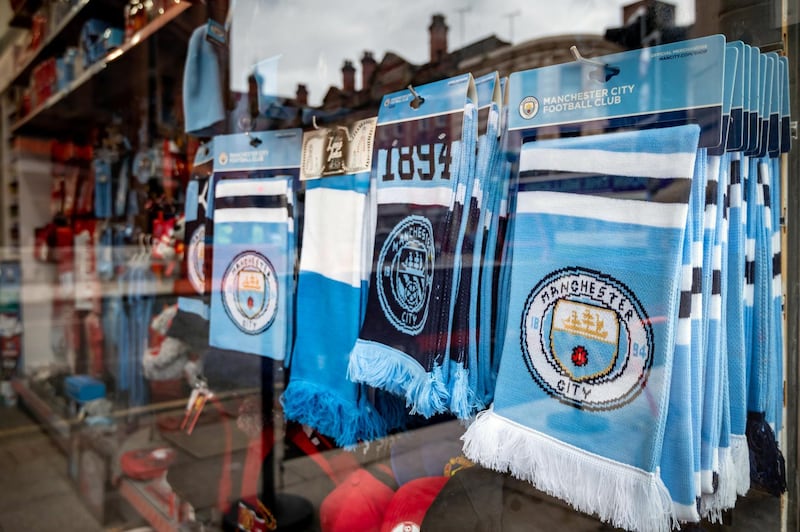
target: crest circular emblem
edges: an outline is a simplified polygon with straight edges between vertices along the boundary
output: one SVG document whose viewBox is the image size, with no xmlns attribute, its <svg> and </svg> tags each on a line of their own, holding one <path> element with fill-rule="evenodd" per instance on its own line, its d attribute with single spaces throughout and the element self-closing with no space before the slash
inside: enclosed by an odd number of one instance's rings
<svg viewBox="0 0 800 532">
<path fill-rule="evenodd" d="M 519 106 L 519 112 L 523 119 L 531 119 L 537 115 L 539 108 L 539 104 L 538 99 L 533 96 L 529 96 L 524 98 L 521 102 Z"/>
<path fill-rule="evenodd" d="M 522 315 L 521 344 L 524 361 L 535 381 L 547 393 L 570 405 L 589 410 L 608 410 L 618 408 L 633 400 L 640 392 L 649 375 L 653 360 L 654 343 L 652 327 L 647 313 L 633 292 L 619 280 L 605 274 L 588 269 L 575 267 L 556 270 L 541 280 L 528 295 Z"/>
<path fill-rule="evenodd" d="M 391 532 L 420 532 L 421 528 L 416 522 L 410 521 L 405 521 L 396 524 L 391 530 Z"/>
<path fill-rule="evenodd" d="M 228 315 L 238 328 L 245 333 L 254 335 L 262 332 L 268 328 L 274 320 L 276 314 L 278 298 L 278 288 L 276 274 L 274 268 L 268 259 L 259 253 L 252 251 L 246 251 L 236 256 L 226 270 L 222 278 L 221 287 L 223 305 Z"/>
<path fill-rule="evenodd" d="M 204 257 L 205 243 L 205 225 L 200 225 L 195 230 L 191 236 L 186 250 L 187 260 L 187 276 L 192 286 L 198 294 L 203 294 L 205 290 Z"/>
<path fill-rule="evenodd" d="M 381 307 L 387 319 L 397 330 L 410 335 L 416 335 L 421 332 L 426 322 L 433 281 L 435 252 L 432 225 L 426 217 L 411 214 L 395 226 L 383 244 L 378 260 L 377 271 L 377 290 Z"/>
</svg>

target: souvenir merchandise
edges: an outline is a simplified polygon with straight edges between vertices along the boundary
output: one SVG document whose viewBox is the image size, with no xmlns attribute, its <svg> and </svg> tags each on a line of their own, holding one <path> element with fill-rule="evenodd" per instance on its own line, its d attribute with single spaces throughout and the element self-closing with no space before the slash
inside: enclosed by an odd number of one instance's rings
<svg viewBox="0 0 800 532">
<path fill-rule="evenodd" d="M 8 38 L 1 39 L 0 200 L 0 405 L 21 407 L 53 445 L 26 449 L 26 438 L 0 438 L 0 458 L 64 451 L 68 476 L 92 522 L 58 514 L 83 529 L 149 526 L 159 530 L 375 532 L 552 530 L 658 532 L 706 530 L 791 530 L 800 522 L 798 318 L 797 154 L 790 151 L 798 129 L 790 113 L 797 88 L 798 19 L 790 1 L 572 1 L 534 12 L 471 1 L 433 13 L 429 3 L 265 2 L 258 0 L 10 0 Z M 33 502 L 0 512 L 0 529 L 28 512 Z M 10 435 L 30 432 L 12 418 Z"/>
<path fill-rule="evenodd" d="M 223 88 L 223 56 L 219 48 L 207 37 L 209 28 L 206 23 L 194 30 L 189 40 L 183 78 L 183 101 L 186 134 L 202 137 L 210 137 L 223 131 L 226 119 L 225 103 L 222 92 Z"/>
<path fill-rule="evenodd" d="M 501 471 L 509 471 L 575 506 L 617 526 L 634 529 L 668 529 L 676 519 L 695 520 L 691 438 L 683 444 L 664 434 L 670 410 L 673 414 L 672 427 L 689 427 L 691 394 L 670 394 L 680 303 L 689 304 L 692 298 L 680 298 L 680 275 L 693 180 L 695 176 L 698 144 L 721 141 L 715 130 L 675 125 L 660 112 L 675 103 L 631 97 L 639 84 L 652 82 L 653 72 L 632 66 L 646 59 L 631 51 L 587 65 L 579 63 L 513 75 L 510 81 L 510 106 L 520 106 L 508 126 L 521 141 L 518 181 L 512 206 L 515 214 L 509 244 L 513 252 L 507 304 L 509 318 L 493 407 L 480 415 L 464 436 L 466 457 Z M 640 120 L 664 120 L 664 128 L 549 140 L 535 139 L 535 128 L 557 123 L 564 133 L 602 116 L 607 120 L 606 127 L 633 126 Z M 716 85 L 689 84 L 687 90 L 709 105 L 693 111 L 702 122 L 713 123 L 722 99 L 722 62 L 715 69 Z M 686 77 L 680 68 L 705 70 L 725 48 L 723 40 L 705 40 L 711 56 L 663 66 L 655 60 L 652 69 L 665 68 Z M 616 78 L 596 95 L 577 89 L 599 64 L 614 64 Z M 686 374 L 689 360 L 683 347 L 678 367 Z M 591 99 L 591 106 L 567 105 L 577 97 Z M 599 501 L 594 494 L 601 488 L 612 496 Z M 574 474 L 586 480 L 579 483 L 566 482 Z M 668 44 L 657 52 L 671 54 Z M 604 90 L 616 96 L 603 99 Z"/>
<path fill-rule="evenodd" d="M 209 343 L 212 348 L 265 356 L 277 360 L 285 360 L 291 346 L 291 301 L 294 296 L 294 251 L 291 200 L 300 165 L 300 144 L 302 136 L 298 130 L 276 132 L 215 137 L 214 144 L 213 211 L 213 260 L 210 299 L 210 320 Z"/>
<path fill-rule="evenodd" d="M 489 353 L 479 353 L 478 346 L 480 331 L 478 324 L 480 277 L 483 257 L 484 231 L 482 222 L 485 218 L 485 202 L 489 201 L 489 186 L 495 161 L 498 156 L 498 141 L 500 134 L 501 88 L 497 73 L 492 73 L 475 80 L 478 97 L 478 120 L 479 134 L 475 176 L 468 211 L 462 251 L 462 266 L 453 318 L 453 331 L 451 335 L 451 361 L 456 364 L 455 373 L 458 365 L 465 366 L 469 376 L 470 394 L 476 397 L 467 411 L 456 412 L 459 417 L 464 418 L 474 414 L 474 410 L 484 408 L 490 369 Z"/>
<path fill-rule="evenodd" d="M 493 408 L 479 415 L 464 437 L 466 456 L 494 469 L 507 470 L 549 493 L 564 498 L 579 509 L 629 529 L 667 530 L 671 525 L 670 495 L 657 471 L 669 398 L 669 382 L 679 304 L 677 282 L 698 133 L 694 125 L 666 129 L 537 142 L 524 145 L 520 157 L 520 179 L 513 236 L 514 256 L 510 284 L 509 321 Z M 590 188 L 582 193 L 559 192 L 535 187 L 557 176 L 566 191 L 575 175 L 596 174 L 600 183 L 612 175 L 619 184 L 630 179 L 632 192 L 643 181 L 652 187 L 652 195 L 635 195 L 636 199 L 605 198 Z M 668 199 L 658 200 L 668 186 L 675 191 Z M 598 489 L 611 495 L 598 501 Z M 578 476 L 583 479 L 579 484 L 567 480 Z M 591 237 L 597 234 L 608 235 L 603 240 Z"/>
<path fill-rule="evenodd" d="M 349 363 L 348 378 L 403 396 L 413 412 L 428 417 L 452 405 L 448 391 L 449 378 L 455 379 L 449 388 L 463 399 L 468 398 L 466 372 L 449 376 L 449 338 L 454 290 L 454 272 L 460 272 L 462 209 L 474 171 L 476 120 L 476 94 L 471 74 L 384 96 L 378 116 L 372 172 L 375 188 L 377 212 L 372 264 L 365 319 Z"/>
<path fill-rule="evenodd" d="M 210 259 L 210 246 L 207 254 L 206 239 L 206 231 L 210 181 L 213 158 L 213 143 L 208 143 L 199 148 L 196 154 L 191 179 L 187 185 L 185 197 L 184 220 L 185 243 L 181 274 L 175 285 L 178 296 L 178 311 L 169 330 L 169 336 L 183 341 L 189 344 L 195 352 L 202 353 L 208 346 L 208 313 L 209 295 L 206 289 L 206 261 Z"/>
<path fill-rule="evenodd" d="M 291 361 L 289 384 L 282 397 L 285 416 L 290 420 L 296 420 L 334 438 L 339 445 L 352 446 L 361 441 L 370 441 L 386 434 L 386 424 L 370 401 L 366 386 L 347 380 L 347 366 L 364 317 L 365 258 L 371 251 L 371 242 L 366 242 L 368 219 L 367 206 L 375 119 L 367 119 L 346 127 L 315 129 L 305 134 L 301 175 L 305 188 L 303 232 L 297 293 L 297 314 L 298 332 Z"/>
</svg>

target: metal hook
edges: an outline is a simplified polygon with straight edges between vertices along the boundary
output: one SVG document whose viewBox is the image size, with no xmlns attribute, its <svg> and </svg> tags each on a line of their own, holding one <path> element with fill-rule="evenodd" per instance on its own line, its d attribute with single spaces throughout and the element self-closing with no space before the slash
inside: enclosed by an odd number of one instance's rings
<svg viewBox="0 0 800 532">
<path fill-rule="evenodd" d="M 576 46 L 572 45 L 570 48 L 570 51 L 575 60 L 579 62 L 603 68 L 607 66 L 605 63 L 587 58 L 583 57 Z"/>
<path fill-rule="evenodd" d="M 312 115 L 312 125 L 315 130 L 318 130 L 319 128 L 319 127 L 317 123 L 317 119 L 316 115 Z"/>
<path fill-rule="evenodd" d="M 419 94 L 410 83 L 407 88 L 411 93 L 414 97 L 410 103 L 410 106 L 415 109 L 424 103 L 425 99 L 419 95 Z"/>
</svg>

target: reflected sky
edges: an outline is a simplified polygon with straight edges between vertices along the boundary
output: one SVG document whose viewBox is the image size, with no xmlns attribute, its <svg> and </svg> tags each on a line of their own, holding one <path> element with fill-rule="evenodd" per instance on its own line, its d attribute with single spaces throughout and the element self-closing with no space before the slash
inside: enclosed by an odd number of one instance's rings
<svg viewBox="0 0 800 532">
<path fill-rule="evenodd" d="M 361 0 L 336 1 L 306 0 L 236 0 L 233 24 L 232 82 L 234 90 L 246 91 L 246 77 L 254 63 L 279 55 L 276 89 L 280 96 L 294 96 L 297 83 L 305 83 L 309 91 L 309 103 L 318 106 L 330 85 L 341 86 L 341 66 L 347 58 L 356 66 L 356 89 L 360 88 L 360 60 L 364 50 L 371 50 L 379 63 L 387 51 L 393 51 L 416 65 L 428 62 L 429 49 L 428 28 L 433 12 L 444 13 L 449 28 L 448 43 L 450 51 L 493 34 L 515 44 L 532 39 L 561 34 L 580 33 L 603 34 L 606 28 L 622 26 L 622 7 L 632 0 L 561 0 L 557 2 L 540 0 L 442 0 L 435 2 L 420 0 L 389 1 Z M 694 0 L 675 0 L 677 25 L 691 24 L 694 18 Z"/>
</svg>

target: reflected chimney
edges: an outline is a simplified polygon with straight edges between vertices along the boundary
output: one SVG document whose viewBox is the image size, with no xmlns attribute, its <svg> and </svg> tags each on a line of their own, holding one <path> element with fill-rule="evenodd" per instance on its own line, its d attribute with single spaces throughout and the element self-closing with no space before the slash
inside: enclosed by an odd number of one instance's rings
<svg viewBox="0 0 800 532">
<path fill-rule="evenodd" d="M 361 59 L 362 71 L 362 90 L 371 88 L 372 80 L 375 71 L 377 67 L 377 63 L 374 58 L 371 51 L 365 51 Z"/>
<path fill-rule="evenodd" d="M 306 84 L 299 84 L 297 85 L 295 101 L 298 106 L 308 106 L 308 92 Z"/>
<path fill-rule="evenodd" d="M 343 86 L 343 91 L 349 93 L 355 92 L 355 68 L 350 60 L 345 60 L 344 64 L 342 68 Z"/>
<path fill-rule="evenodd" d="M 441 61 L 447 53 L 447 38 L 448 26 L 446 25 L 444 15 L 440 14 L 434 14 L 429 28 L 430 42 L 430 62 L 437 63 Z"/>
</svg>

